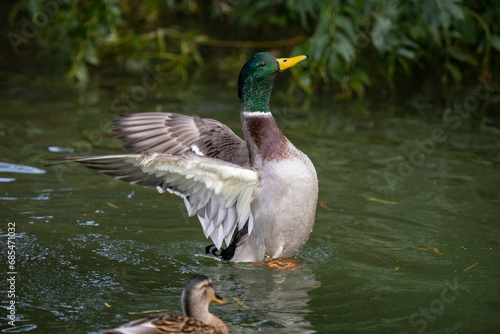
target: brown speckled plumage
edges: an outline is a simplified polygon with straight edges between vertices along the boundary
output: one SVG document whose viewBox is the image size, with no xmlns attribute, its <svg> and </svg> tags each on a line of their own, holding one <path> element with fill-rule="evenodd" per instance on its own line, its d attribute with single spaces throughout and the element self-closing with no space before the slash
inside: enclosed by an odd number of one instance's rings
<svg viewBox="0 0 500 334">
<path fill-rule="evenodd" d="M 144 328 L 142 334 L 175 334 L 180 333 L 212 334 L 225 333 L 216 330 L 215 327 L 207 325 L 200 321 L 184 316 L 174 315 L 167 313 L 151 314 L 147 317 L 139 319 L 125 325 L 119 329 L 102 330 L 101 333 L 114 334 L 122 334 L 127 329 L 133 330 L 134 327 L 137 328 L 149 323 L 155 328 Z"/>
<path fill-rule="evenodd" d="M 224 323 L 218 318 L 208 311 L 208 304 L 212 301 L 223 303 L 227 302 L 224 299 L 216 295 L 213 288 L 211 280 L 207 277 L 203 275 L 195 275 L 189 279 L 184 290 L 182 295 L 184 316 L 182 316 L 165 313 L 152 314 L 148 316 L 125 324 L 117 328 L 100 330 L 101 333 L 114 334 L 185 334 L 190 333 L 195 334 L 227 334 L 228 330 Z M 185 312 L 189 309 L 189 317 Z"/>
</svg>

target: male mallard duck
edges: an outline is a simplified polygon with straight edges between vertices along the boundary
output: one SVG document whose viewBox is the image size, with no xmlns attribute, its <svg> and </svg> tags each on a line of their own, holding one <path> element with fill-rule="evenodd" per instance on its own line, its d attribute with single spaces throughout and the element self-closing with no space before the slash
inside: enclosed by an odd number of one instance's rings
<svg viewBox="0 0 500 334">
<path fill-rule="evenodd" d="M 201 275 L 195 275 L 188 280 L 181 296 L 181 301 L 183 312 L 183 316 L 179 316 L 166 313 L 152 314 L 147 317 L 136 320 L 123 325 L 115 329 L 111 329 L 101 330 L 102 333 L 126 334 L 150 334 L 169 333 L 173 334 L 180 333 L 223 334 L 229 333 L 226 325 L 218 318 L 209 312 L 209 303 L 213 301 L 225 304 L 227 301 L 215 293 L 212 282 L 207 276 Z"/>
<path fill-rule="evenodd" d="M 252 262 L 261 261 L 265 258 L 287 258 L 297 255 L 307 241 L 314 225 L 318 193 L 318 184 L 316 171 L 309 158 L 294 146 L 279 129 L 270 111 L 269 101 L 274 82 L 280 72 L 297 64 L 308 57 L 302 56 L 277 59 L 268 53 L 257 53 L 245 64 L 239 75 L 238 91 L 245 141 L 238 137 L 225 125 L 215 120 L 172 113 L 148 113 L 124 114 L 112 123 L 113 131 L 119 134 L 116 138 L 127 143 L 123 148 L 135 154 L 63 158 L 62 162 L 74 161 L 126 182 L 145 187 L 155 187 L 161 192 L 167 191 L 183 197 L 190 217 L 197 214 L 206 237 L 212 239 L 216 248 L 220 250 L 224 240 L 227 246 L 218 256 L 228 260 Z"/>
</svg>

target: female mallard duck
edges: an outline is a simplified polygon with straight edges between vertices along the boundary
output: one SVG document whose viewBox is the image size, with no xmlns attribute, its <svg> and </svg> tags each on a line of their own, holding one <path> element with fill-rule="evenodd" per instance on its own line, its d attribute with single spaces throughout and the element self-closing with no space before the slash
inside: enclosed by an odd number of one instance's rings
<svg viewBox="0 0 500 334">
<path fill-rule="evenodd" d="M 197 214 L 206 237 L 212 239 L 216 248 L 220 250 L 224 240 L 227 246 L 218 256 L 226 260 L 252 262 L 261 261 L 266 258 L 287 258 L 297 255 L 307 241 L 314 225 L 318 193 L 318 183 L 315 169 L 309 158 L 292 144 L 279 129 L 270 111 L 269 102 L 274 82 L 280 72 L 297 64 L 308 57 L 302 56 L 277 59 L 268 53 L 257 53 L 245 64 L 239 75 L 238 91 L 245 141 L 238 137 L 225 125 L 215 120 L 170 113 L 148 113 L 124 114 L 112 123 L 113 131 L 119 134 L 116 138 L 127 143 L 123 148 L 135 154 L 63 158 L 62 162 L 74 161 L 126 182 L 145 187 L 155 187 L 161 192 L 168 191 L 182 197 L 190 216 Z"/>
<path fill-rule="evenodd" d="M 169 333 L 173 334 L 180 333 L 221 334 L 227 334 L 228 330 L 225 324 L 218 318 L 209 312 L 209 302 L 214 301 L 224 304 L 228 302 L 216 294 L 212 285 L 212 281 L 206 276 L 202 275 L 195 275 L 188 280 L 181 296 L 181 301 L 183 312 L 183 316 L 178 316 L 167 313 L 152 314 L 147 317 L 139 319 L 123 325 L 115 329 L 111 329 L 101 330 L 102 333 L 127 334 L 150 334 Z"/>
</svg>

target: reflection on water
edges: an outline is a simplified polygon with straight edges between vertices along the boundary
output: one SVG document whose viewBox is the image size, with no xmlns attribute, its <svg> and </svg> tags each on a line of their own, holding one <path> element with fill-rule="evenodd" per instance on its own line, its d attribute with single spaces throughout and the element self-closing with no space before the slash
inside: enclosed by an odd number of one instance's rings
<svg viewBox="0 0 500 334">
<path fill-rule="evenodd" d="M 243 333 L 251 329 L 260 331 L 272 328 L 274 333 L 315 333 L 314 326 L 305 317 L 311 312 L 308 306 L 310 301 L 309 292 L 322 284 L 314 278 L 314 273 L 307 263 L 299 263 L 290 269 L 270 268 L 263 264 L 229 264 L 229 268 L 223 270 L 218 266 L 206 267 L 204 273 L 212 278 L 216 282 L 222 286 L 224 294 L 231 296 L 230 306 L 224 307 L 236 312 L 232 317 L 238 319 L 246 319 L 242 322 L 252 325 L 240 326 L 246 330 L 231 325 L 232 332 Z"/>
<path fill-rule="evenodd" d="M 15 178 L 10 178 L 0 177 L 0 182 L 12 182 L 16 180 Z"/>
<path fill-rule="evenodd" d="M 72 148 L 66 148 L 56 146 L 52 146 L 48 147 L 48 149 L 49 152 L 57 153 L 74 152 L 74 149 Z"/>
<path fill-rule="evenodd" d="M 0 163 L 0 172 L 20 173 L 35 174 L 45 174 L 46 172 L 45 170 L 38 168 L 16 164 L 1 162 Z"/>
<path fill-rule="evenodd" d="M 46 171 L 42 169 L 29 166 L 22 165 L 2 162 L 0 162 L 0 173 L 4 172 L 5 173 L 15 173 L 38 174 L 42 174 L 46 173 Z M 0 183 L 5 182 L 12 182 L 16 180 L 16 178 L 2 177 L 0 177 Z"/>
<path fill-rule="evenodd" d="M 0 323 L 1 332 L 64 333 L 96 333 L 98 329 L 114 327 L 140 317 L 144 311 L 161 310 L 180 313 L 180 295 L 186 281 L 194 273 L 206 274 L 213 279 L 216 290 L 230 302 L 226 305 L 212 305 L 210 310 L 228 324 L 231 333 L 422 333 L 486 332 L 498 327 L 500 258 L 500 236 L 498 228 L 500 145 L 497 116 L 491 113 L 482 132 L 469 132 L 465 118 L 460 129 L 444 128 L 441 106 L 427 103 L 425 110 L 414 107 L 415 97 L 401 98 L 388 104 L 375 98 L 350 103 L 329 101 L 325 106 L 290 108 L 277 97 L 273 102 L 278 122 L 293 143 L 308 155 L 315 164 L 320 182 L 320 195 L 315 228 L 293 271 L 256 264 L 233 264 L 197 256 L 207 244 L 197 220 L 186 218 L 181 199 L 124 184 L 77 166 L 69 166 L 63 170 L 43 167 L 49 157 L 62 155 L 112 153 L 122 152 L 104 125 L 115 117 L 108 111 L 117 94 L 135 84 L 114 83 L 115 92 L 94 88 L 90 98 L 73 99 L 70 89 L 42 81 L 36 98 L 3 95 L 1 139 L 5 148 L 0 165 L 0 210 L 4 223 L 0 227 L 0 236 L 7 237 L 7 222 L 16 222 L 16 258 L 18 273 L 16 284 L 17 327 Z M 142 102 L 137 111 L 172 111 L 219 119 L 241 134 L 235 93 L 223 87 L 218 93 L 203 86 L 188 89 L 170 88 Z M 425 154 L 425 158 L 392 187 L 385 176 L 388 172 L 400 177 L 401 156 L 408 162 L 413 151 L 438 127 L 445 129 L 447 138 Z M 0 243 L 1 254 L 7 254 L 7 243 Z M 1 298 L 1 307 L 7 309 L 8 299 Z M 461 101 L 464 97 L 459 94 L 451 98 Z"/>
</svg>

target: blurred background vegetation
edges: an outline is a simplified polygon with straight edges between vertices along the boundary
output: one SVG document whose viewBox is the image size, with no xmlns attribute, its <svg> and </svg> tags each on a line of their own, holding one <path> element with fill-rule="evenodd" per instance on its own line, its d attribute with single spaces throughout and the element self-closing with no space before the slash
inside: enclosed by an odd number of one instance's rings
<svg viewBox="0 0 500 334">
<path fill-rule="evenodd" d="M 234 74 L 254 52 L 268 50 L 279 56 L 309 54 L 311 61 L 294 69 L 291 89 L 299 89 L 310 95 L 323 91 L 341 98 L 354 98 L 362 96 L 375 83 L 383 83 L 393 91 L 397 90 L 396 83 L 412 81 L 416 84 L 423 78 L 447 84 L 460 81 L 467 77 L 475 81 L 480 74 L 486 79 L 490 73 L 499 73 L 500 33 L 500 6 L 497 1 L 475 0 L 423 0 L 413 1 L 391 0 L 287 0 L 146 0 L 142 1 L 122 0 L 93 1 L 81 0 L 22 0 L 10 2 L 8 12 L 10 25 L 6 34 L 11 47 L 18 53 L 48 57 L 65 63 L 68 80 L 85 86 L 96 72 L 119 68 L 128 71 L 140 70 L 147 65 L 157 64 L 172 77 L 184 82 L 195 80 L 202 74 Z"/>
</svg>

